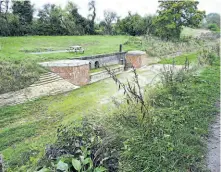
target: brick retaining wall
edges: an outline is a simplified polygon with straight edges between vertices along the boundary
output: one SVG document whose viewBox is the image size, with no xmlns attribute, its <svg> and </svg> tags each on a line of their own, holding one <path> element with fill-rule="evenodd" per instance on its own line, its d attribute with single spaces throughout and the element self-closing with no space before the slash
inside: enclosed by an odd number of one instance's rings
<svg viewBox="0 0 221 172">
<path fill-rule="evenodd" d="M 78 86 L 82 86 L 88 84 L 90 79 L 89 74 L 89 65 L 87 64 L 79 66 L 72 66 L 56 67 L 50 67 L 50 70 L 55 73 L 59 75 L 63 78 L 67 80 L 73 84 Z"/>
<path fill-rule="evenodd" d="M 137 52 L 135 51 L 133 52 L 128 52 L 126 55 L 126 62 L 130 64 L 135 68 L 139 68 L 145 65 L 147 56 L 145 52 L 137 51 Z"/>
</svg>

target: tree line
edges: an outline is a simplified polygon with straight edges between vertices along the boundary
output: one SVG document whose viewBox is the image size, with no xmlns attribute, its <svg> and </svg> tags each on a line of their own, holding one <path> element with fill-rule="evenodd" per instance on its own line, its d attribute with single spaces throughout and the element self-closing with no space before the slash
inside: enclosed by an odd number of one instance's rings
<svg viewBox="0 0 221 172">
<path fill-rule="evenodd" d="M 129 11 L 126 17 L 121 19 L 116 12 L 107 10 L 104 11 L 104 19 L 98 23 L 95 22 L 97 9 L 95 0 L 89 1 L 88 6 L 89 14 L 87 18 L 83 17 L 79 12 L 76 4 L 70 1 L 62 8 L 54 4 L 45 4 L 40 10 L 36 11 L 33 4 L 29 1 L 3 0 L 5 1 L 0 1 L 0 36 L 13 36 L 36 35 L 94 35 L 98 34 L 119 35 L 126 34 L 134 36 L 137 35 L 152 34 L 166 39 L 179 38 L 183 26 L 194 27 L 199 27 L 205 17 L 205 12 L 197 9 L 198 1 L 178 1 L 174 2 L 170 1 L 165 1 L 159 2 L 159 7 L 156 15 L 147 15 L 143 17 L 136 13 L 134 14 Z M 210 21 L 217 22 L 217 15 L 210 15 L 206 16 Z M 34 16 L 34 12 L 37 12 L 37 16 Z"/>
</svg>

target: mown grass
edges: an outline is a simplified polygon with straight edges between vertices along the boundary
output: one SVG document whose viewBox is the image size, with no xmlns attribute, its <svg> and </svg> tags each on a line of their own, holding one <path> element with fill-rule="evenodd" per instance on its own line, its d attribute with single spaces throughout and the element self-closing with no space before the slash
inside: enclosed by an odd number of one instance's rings
<svg viewBox="0 0 221 172">
<path fill-rule="evenodd" d="M 140 115 L 138 109 L 130 105 L 122 105 L 109 123 L 111 129 L 115 131 L 118 138 L 119 136 L 125 145 L 121 154 L 121 171 L 166 171 L 206 171 L 205 159 L 206 151 L 206 139 L 208 135 L 208 128 L 212 120 L 214 120 L 217 113 L 217 108 L 214 104 L 218 101 L 220 94 L 220 66 L 218 61 L 214 66 L 207 66 L 200 74 L 195 73 L 188 76 L 183 82 L 171 87 L 163 87 L 160 85 L 151 91 L 152 108 L 150 110 L 146 120 L 141 122 L 135 118 Z"/>
<path fill-rule="evenodd" d="M 76 121 L 81 120 L 82 115 L 87 115 L 98 109 L 104 109 L 110 105 L 106 104 L 102 104 L 99 102 L 113 94 L 113 91 L 117 91 L 114 86 L 114 82 L 110 81 L 103 81 L 86 86 L 68 93 L 49 97 L 45 97 L 35 101 L 19 105 L 7 107 L 1 107 L 0 112 L 0 152 L 4 155 L 4 160 L 9 171 L 26 171 L 26 167 L 35 165 L 39 157 L 44 153 L 45 146 L 50 143 L 53 143 L 56 137 L 56 128 L 62 124 L 67 124 L 71 121 Z"/>
<path fill-rule="evenodd" d="M 60 59 L 64 59 L 77 57 L 82 56 L 82 54 L 68 53 L 60 53 L 48 54 L 36 55 L 25 53 L 25 51 L 29 52 L 30 51 L 47 51 L 47 49 L 58 50 L 64 50 L 74 45 L 78 45 L 82 46 L 85 50 L 85 52 L 83 56 L 90 55 L 118 52 L 119 50 L 119 45 L 122 44 L 128 40 L 129 36 L 30 36 L 26 37 L 0 37 L 0 60 L 9 61 L 31 60 L 42 61 Z M 134 45 L 127 45 L 123 46 L 123 51 L 131 50 L 139 47 L 134 47 Z"/>
<path fill-rule="evenodd" d="M 187 58 L 190 64 L 192 64 L 196 62 L 197 60 L 197 58 L 199 54 L 197 53 L 192 53 L 190 54 L 185 54 L 178 56 L 174 58 L 166 58 L 160 59 L 162 60 L 158 63 L 163 64 L 172 64 L 174 63 L 176 65 L 184 65 Z"/>
</svg>

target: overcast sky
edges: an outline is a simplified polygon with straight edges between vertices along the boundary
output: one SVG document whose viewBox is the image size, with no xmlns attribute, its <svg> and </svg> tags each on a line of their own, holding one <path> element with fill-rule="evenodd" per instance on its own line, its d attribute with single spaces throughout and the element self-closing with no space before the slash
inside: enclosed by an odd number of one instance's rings
<svg viewBox="0 0 221 172">
<path fill-rule="evenodd" d="M 96 0 L 97 16 L 97 21 L 99 21 L 104 18 L 103 17 L 103 11 L 106 10 L 111 10 L 117 12 L 118 16 L 124 17 L 128 14 L 128 10 L 134 13 L 136 12 L 143 16 L 143 15 L 148 14 L 153 14 L 156 12 L 158 4 L 158 0 Z M 221 9 L 221 1 L 219 0 L 199 0 L 199 6 L 198 6 L 200 10 L 205 10 L 207 14 L 213 12 L 215 12 L 220 13 Z M 37 9 L 41 8 L 44 4 L 49 3 L 53 3 L 57 5 L 65 6 L 68 0 L 31 0 L 32 3 L 35 4 L 35 8 Z M 88 15 L 88 4 L 89 0 L 70 0 L 73 2 L 79 7 L 79 13 L 85 17 L 89 16 Z"/>
</svg>

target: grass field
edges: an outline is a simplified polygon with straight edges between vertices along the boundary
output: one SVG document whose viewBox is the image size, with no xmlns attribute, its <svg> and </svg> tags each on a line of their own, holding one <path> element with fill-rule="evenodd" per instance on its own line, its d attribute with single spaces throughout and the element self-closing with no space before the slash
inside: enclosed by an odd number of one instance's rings
<svg viewBox="0 0 221 172">
<path fill-rule="evenodd" d="M 58 59 L 63 59 L 77 57 L 82 56 L 82 54 L 68 53 L 58 53 L 48 54 L 36 55 L 25 53 L 26 51 L 28 52 L 47 51 L 48 49 L 57 50 L 66 50 L 69 46 L 78 45 L 82 46 L 86 50 L 83 56 L 117 52 L 119 51 L 119 45 L 125 43 L 129 38 L 129 36 L 29 36 L 27 37 L 0 37 L 0 60 L 9 61 L 31 60 L 42 61 Z M 123 51 L 126 51 L 140 48 L 133 45 L 123 45 Z"/>
<path fill-rule="evenodd" d="M 32 167 L 36 164 L 38 160 L 44 153 L 45 146 L 54 142 L 56 138 L 56 129 L 61 124 L 68 124 L 69 122 L 81 120 L 82 115 L 110 113 L 113 109 L 110 103 L 103 103 L 108 98 L 110 98 L 117 89 L 113 81 L 109 79 L 100 82 L 85 86 L 80 89 L 64 94 L 42 98 L 36 101 L 10 107 L 4 107 L 0 109 L 0 151 L 4 156 L 6 167 L 10 167 L 11 171 L 27 171 L 27 168 Z M 62 59 L 81 56 L 82 54 L 76 55 L 72 53 L 45 54 L 41 55 L 34 55 L 23 52 L 25 51 L 44 51 L 48 49 L 58 50 L 67 48 L 72 45 L 82 45 L 85 49 L 85 55 L 90 55 L 115 52 L 119 50 L 119 44 L 122 44 L 128 40 L 130 36 L 62 36 L 52 37 L 32 36 L 30 37 L 16 37 L 0 38 L 0 61 L 6 61 L 10 62 L 19 61 L 33 61 L 37 62 L 49 60 Z M 184 112 L 189 112 L 190 108 L 192 114 L 197 113 L 203 114 L 206 108 L 211 108 L 213 103 L 217 98 L 218 93 L 219 75 L 218 65 L 211 68 L 207 68 L 200 78 L 200 85 L 195 84 L 195 79 L 188 84 L 187 96 L 188 100 L 192 96 L 194 101 L 192 105 L 185 104 L 185 109 L 178 109 L 183 106 L 182 97 L 176 97 L 180 106 L 177 105 L 173 110 L 170 105 L 161 111 L 168 117 L 165 123 L 159 123 L 169 128 L 172 133 L 175 126 L 186 117 L 189 121 L 190 116 L 185 116 Z M 133 138 L 130 146 L 134 148 L 132 153 L 130 152 L 131 157 L 125 157 L 127 162 L 125 164 L 132 161 L 133 157 L 137 155 L 136 152 L 140 151 L 140 163 L 149 163 L 157 161 L 153 151 L 151 157 L 156 159 L 141 159 L 146 157 L 149 158 L 142 150 L 146 150 L 146 142 L 144 145 L 141 135 L 134 135 L 134 138 L 142 139 L 138 142 L 133 142 Z M 197 124 L 197 120 L 200 116 L 195 116 L 190 127 L 198 126 L 196 128 L 205 133 L 211 117 L 208 113 L 213 113 L 216 110 L 213 109 L 203 116 L 201 116 L 202 125 Z M 197 54 L 195 53 L 175 57 L 175 64 L 184 64 L 186 56 L 192 62 L 196 61 Z M 163 150 L 166 155 L 167 165 L 172 162 L 176 165 L 179 165 L 178 160 L 170 155 L 174 155 L 172 150 Z M 202 156 L 202 150 L 197 146 L 191 146 L 191 152 L 185 149 L 181 150 L 177 150 L 185 153 L 192 158 L 194 152 L 198 150 L 197 155 Z M 138 49 L 142 49 L 141 45 L 131 44 L 123 45 L 123 51 Z M 184 132 L 191 132 L 187 127 L 185 131 L 180 129 L 179 131 L 185 134 L 198 144 L 200 137 L 200 131 L 195 140 L 192 136 Z M 156 151 L 158 155 L 158 148 L 162 148 L 165 144 L 164 140 L 157 144 Z M 163 59 L 160 63 L 165 64 L 173 62 L 173 59 Z M 176 138 L 169 138 L 174 147 L 181 143 L 175 142 Z M 181 117 L 177 116 L 174 117 L 167 115 L 172 113 L 181 115 Z M 174 137 L 179 137 L 185 139 L 177 131 Z M 210 104 L 201 109 L 209 99 Z M 172 97 L 164 97 L 166 103 Z M 186 85 L 179 89 L 186 91 Z M 201 102 L 197 104 L 199 96 L 201 96 Z M 142 134 L 133 128 L 134 133 Z M 153 140 L 145 138 L 151 144 Z M 210 90 L 212 90 L 212 96 L 210 96 Z M 153 164 L 154 167 L 160 164 Z M 137 144 L 143 144 L 138 147 Z M 169 157 L 173 157 L 172 161 Z M 195 160 L 195 156 L 191 161 Z M 141 165 L 139 168 L 143 170 Z"/>
<path fill-rule="evenodd" d="M 73 91 L 69 93 L 60 95 L 43 98 L 39 100 L 32 102 L 19 105 L 11 107 L 5 107 L 0 109 L 0 152 L 3 153 L 5 160 L 11 168 L 16 172 L 15 167 L 17 166 L 21 167 L 22 165 L 30 163 L 33 165 L 35 162 L 35 158 L 41 155 L 44 151 L 45 146 L 49 143 L 53 143 L 56 135 L 56 129 L 59 125 L 64 124 L 81 119 L 82 115 L 88 115 L 91 113 L 96 112 L 97 108 L 101 110 L 105 108 L 105 105 L 100 104 L 101 100 L 110 96 L 113 92 L 113 90 L 118 90 L 114 87 L 114 83 L 110 79 L 109 82 L 104 81 L 89 85 L 77 90 Z"/>
</svg>

